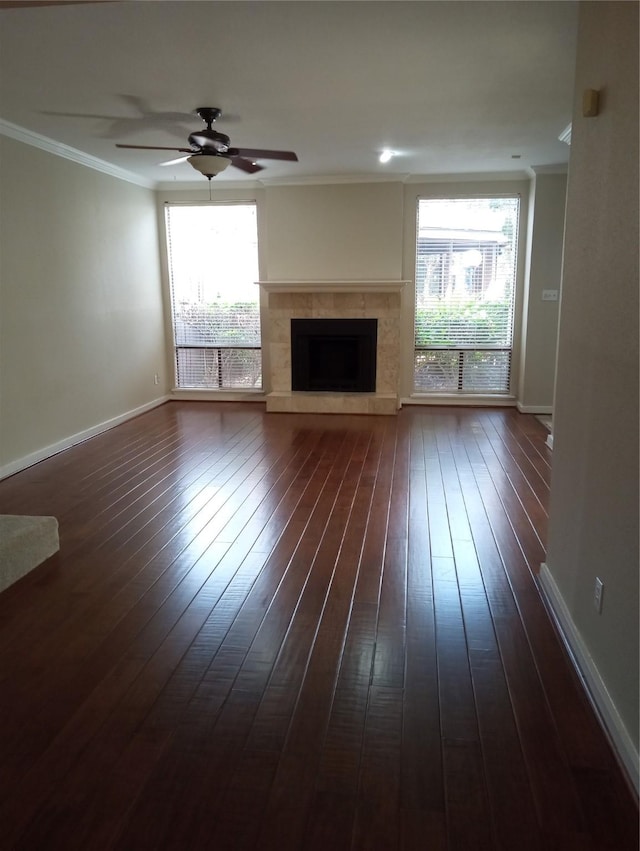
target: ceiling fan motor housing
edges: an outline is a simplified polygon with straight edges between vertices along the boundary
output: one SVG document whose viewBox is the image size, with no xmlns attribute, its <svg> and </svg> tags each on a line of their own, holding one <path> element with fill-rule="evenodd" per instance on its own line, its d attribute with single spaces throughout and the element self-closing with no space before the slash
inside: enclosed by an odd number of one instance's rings
<svg viewBox="0 0 640 851">
<path fill-rule="evenodd" d="M 191 133 L 188 138 L 189 143 L 194 147 L 198 147 L 204 149 L 214 149 L 219 152 L 226 152 L 229 147 L 230 142 L 230 138 L 226 135 L 210 129 L 206 129 Z"/>
</svg>

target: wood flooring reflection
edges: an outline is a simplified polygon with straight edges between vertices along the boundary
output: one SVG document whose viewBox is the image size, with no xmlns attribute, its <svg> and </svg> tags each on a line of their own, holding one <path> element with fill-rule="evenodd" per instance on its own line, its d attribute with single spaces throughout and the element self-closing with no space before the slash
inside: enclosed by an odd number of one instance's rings
<svg viewBox="0 0 640 851">
<path fill-rule="evenodd" d="M 265 414 L 263 404 L 172 402 L 1 482 L 0 513 L 54 514 L 60 522 L 61 551 L 0 596 L 0 848 L 5 849 L 218 849 L 275 851 L 359 849 L 549 851 L 637 851 L 637 808 L 543 606 L 534 578 L 545 555 L 550 465 L 545 428 L 534 418 L 509 409 L 404 408 L 396 418 Z"/>
</svg>

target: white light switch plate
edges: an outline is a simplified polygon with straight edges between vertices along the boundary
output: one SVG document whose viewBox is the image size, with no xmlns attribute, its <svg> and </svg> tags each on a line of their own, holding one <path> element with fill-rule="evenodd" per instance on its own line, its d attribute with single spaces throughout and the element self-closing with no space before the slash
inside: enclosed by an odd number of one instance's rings
<svg viewBox="0 0 640 851">
<path fill-rule="evenodd" d="M 559 294 L 557 289 L 546 289 L 542 291 L 542 301 L 558 301 Z"/>
</svg>

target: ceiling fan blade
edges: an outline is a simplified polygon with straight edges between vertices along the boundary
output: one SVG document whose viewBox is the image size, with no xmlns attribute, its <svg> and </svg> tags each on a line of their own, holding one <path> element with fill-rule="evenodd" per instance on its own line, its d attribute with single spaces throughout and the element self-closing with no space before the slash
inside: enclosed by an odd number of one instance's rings
<svg viewBox="0 0 640 851">
<path fill-rule="evenodd" d="M 186 161 L 190 157 L 187 155 L 159 163 L 158 165 L 163 167 L 170 166 L 182 163 Z"/>
<path fill-rule="evenodd" d="M 269 159 L 293 161 L 298 161 L 298 157 L 294 152 L 288 151 L 270 150 L 243 148 L 234 148 L 228 148 L 227 153 L 232 156 L 237 156 L 246 157 L 252 159 Z"/>
<path fill-rule="evenodd" d="M 235 155 L 230 157 L 231 163 L 234 166 L 248 173 L 252 174 L 263 170 L 263 167 L 241 157 Z"/>
<path fill-rule="evenodd" d="M 191 149 L 165 146 L 152 146 L 140 145 L 122 144 L 116 143 L 116 147 L 120 148 L 131 149 L 158 150 L 163 150 L 176 151 L 190 155 L 198 152 Z"/>
</svg>

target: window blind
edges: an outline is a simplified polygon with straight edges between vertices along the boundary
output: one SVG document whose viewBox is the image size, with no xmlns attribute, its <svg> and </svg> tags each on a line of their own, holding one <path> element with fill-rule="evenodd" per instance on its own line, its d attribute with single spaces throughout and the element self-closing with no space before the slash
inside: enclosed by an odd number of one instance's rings
<svg viewBox="0 0 640 851">
<path fill-rule="evenodd" d="M 259 293 L 255 283 L 259 278 L 258 267 L 257 220 L 255 203 L 196 205 L 166 205 L 166 222 L 176 369 L 176 385 L 181 388 L 243 389 L 262 387 Z"/>
<path fill-rule="evenodd" d="M 414 390 L 423 393 L 508 393 L 510 386 L 513 338 L 519 199 L 515 197 L 423 199 L 418 202 L 416 268 Z"/>
</svg>

